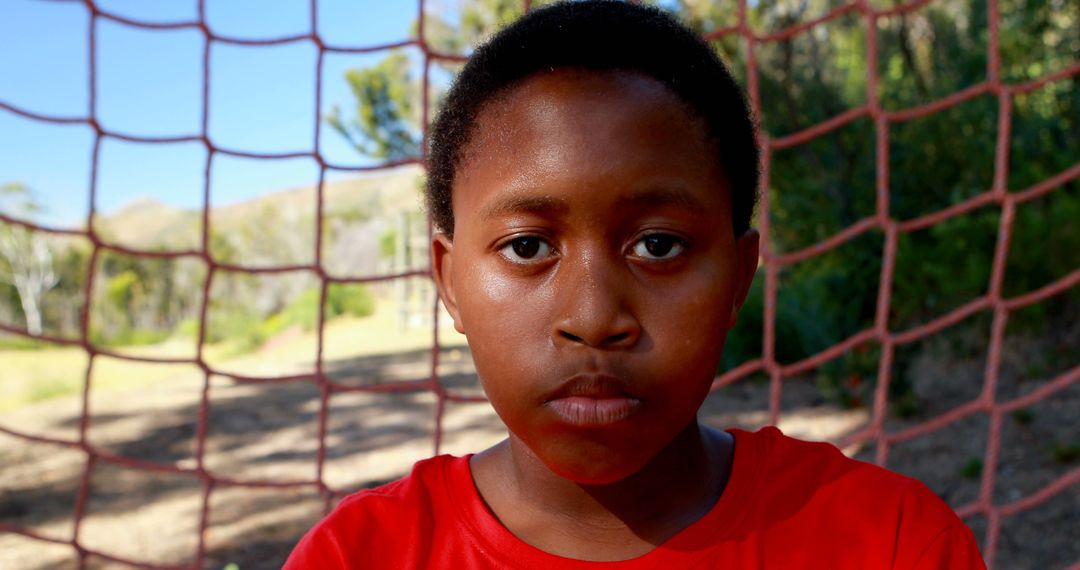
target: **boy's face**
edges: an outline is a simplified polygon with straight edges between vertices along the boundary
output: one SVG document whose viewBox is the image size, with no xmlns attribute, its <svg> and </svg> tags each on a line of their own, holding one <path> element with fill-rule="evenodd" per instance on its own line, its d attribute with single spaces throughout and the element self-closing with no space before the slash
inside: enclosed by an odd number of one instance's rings
<svg viewBox="0 0 1080 570">
<path fill-rule="evenodd" d="M 736 241 L 732 233 L 729 189 L 699 122 L 662 83 L 634 73 L 566 70 L 532 76 L 483 108 L 454 177 L 455 238 L 437 235 L 433 247 L 436 281 L 457 329 L 467 336 L 484 390 L 512 435 L 555 473 L 582 483 L 613 483 L 639 470 L 692 422 L 711 385 L 725 338 L 752 279 L 757 261 L 757 234 L 751 231 Z"/>
</svg>

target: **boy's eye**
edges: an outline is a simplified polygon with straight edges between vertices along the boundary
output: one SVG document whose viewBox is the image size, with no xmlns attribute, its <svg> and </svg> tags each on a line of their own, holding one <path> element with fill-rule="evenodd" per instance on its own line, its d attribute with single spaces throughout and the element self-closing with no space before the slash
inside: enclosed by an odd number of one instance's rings
<svg viewBox="0 0 1080 570">
<path fill-rule="evenodd" d="M 683 240 L 674 236 L 666 234 L 652 234 L 644 237 L 635 243 L 633 249 L 633 254 L 638 257 L 654 260 L 663 260 L 670 259 L 678 255 L 683 251 L 685 244 Z"/>
<path fill-rule="evenodd" d="M 517 262 L 529 261 L 546 257 L 551 253 L 551 246 L 543 240 L 534 236 L 522 236 L 512 240 L 502 247 L 500 251 L 503 255 L 512 261 Z"/>
</svg>

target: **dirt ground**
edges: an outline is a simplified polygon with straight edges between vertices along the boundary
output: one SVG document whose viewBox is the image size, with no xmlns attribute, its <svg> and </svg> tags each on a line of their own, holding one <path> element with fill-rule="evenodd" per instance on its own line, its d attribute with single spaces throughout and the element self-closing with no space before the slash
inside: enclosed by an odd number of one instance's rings
<svg viewBox="0 0 1080 570">
<path fill-rule="evenodd" d="M 204 466 L 212 475 L 249 482 L 284 482 L 315 479 L 320 391 L 309 381 L 244 386 L 218 377 L 212 378 Z M 92 467 L 91 492 L 78 538 L 86 548 L 153 564 L 186 566 L 194 564 L 204 490 L 202 483 L 192 475 L 131 469 L 99 459 Z M 437 400 L 431 392 L 413 393 L 335 393 L 330 397 L 323 481 L 342 494 L 400 477 L 414 461 L 432 454 Z M 111 454 L 180 467 L 196 467 L 196 434 L 202 379 L 184 371 L 168 374 L 146 387 L 119 393 L 91 394 L 90 443 Z M 210 492 L 204 569 L 220 569 L 233 562 L 244 570 L 278 568 L 300 535 L 324 513 L 324 500 L 313 487 L 275 488 L 218 484 Z M 0 435 L 0 522 L 64 541 L 73 537 L 73 506 L 87 458 L 82 451 Z M 1076 383 L 1024 411 L 1005 418 L 994 499 L 1000 505 L 1028 495 L 1080 465 L 1060 446 L 1080 444 L 1080 383 Z M 988 419 L 979 414 L 891 449 L 886 466 L 921 479 L 954 507 L 970 502 L 979 492 L 978 462 L 985 454 Z M 1080 485 L 1076 484 L 1037 507 L 1004 520 L 996 568 L 1061 568 L 1080 560 Z M 892 431 L 924 421 L 976 396 L 981 389 L 986 354 L 940 359 L 940 345 L 918 347 L 910 363 L 920 409 L 908 420 L 890 416 L 886 428 Z M 870 416 L 865 408 L 844 409 L 826 400 L 812 377 L 785 380 L 782 393 L 781 430 L 796 437 L 837 442 L 865 425 Z M 1049 347 L 1066 356 L 1032 365 L 1032 352 L 1046 353 L 1047 343 L 1010 342 L 1003 361 L 998 401 L 1030 392 L 1046 380 L 1077 365 L 1075 329 Z M 329 362 L 330 376 L 343 384 L 372 383 L 389 384 L 426 377 L 429 354 L 423 350 Z M 504 430 L 487 403 L 450 404 L 445 408 L 441 452 L 459 454 L 481 449 L 503 438 Z M 714 392 L 700 414 L 711 425 L 754 428 L 766 424 L 768 382 L 753 378 Z M 72 397 L 42 403 L 0 416 L 1 425 L 33 434 L 77 438 L 81 399 Z M 75 549 L 0 532 L 0 569 L 76 568 Z M 478 388 L 466 349 L 444 349 L 439 374 L 448 389 L 477 394 Z M 967 521 L 982 542 L 987 521 L 976 516 Z M 873 460 L 873 448 L 847 449 L 858 458 Z M 104 560 L 91 558 L 91 568 L 121 567 Z"/>
</svg>

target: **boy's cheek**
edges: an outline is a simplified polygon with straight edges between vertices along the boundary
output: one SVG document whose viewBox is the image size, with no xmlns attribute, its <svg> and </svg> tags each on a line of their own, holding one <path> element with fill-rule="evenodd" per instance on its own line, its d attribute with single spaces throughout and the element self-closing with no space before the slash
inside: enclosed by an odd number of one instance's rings
<svg viewBox="0 0 1080 570">
<path fill-rule="evenodd" d="M 495 266 L 499 261 L 488 260 L 478 263 L 456 264 L 454 268 L 459 311 L 467 334 L 478 333 L 480 329 L 514 328 L 520 335 L 537 326 L 544 305 L 550 296 L 543 291 L 542 285 L 535 280 L 523 279 Z"/>
<path fill-rule="evenodd" d="M 663 283 L 661 287 L 644 287 L 645 294 L 638 304 L 643 314 L 647 316 L 650 325 L 685 331 L 673 337 L 686 341 L 699 341 L 713 337 L 726 331 L 734 301 L 732 280 L 722 268 L 711 268 L 707 271 L 702 271 L 693 278 Z"/>
<path fill-rule="evenodd" d="M 469 277 L 473 282 L 469 294 L 477 296 L 478 306 L 506 307 L 515 301 L 522 303 L 530 300 L 522 298 L 522 295 L 533 294 L 535 287 L 529 287 L 527 282 L 501 272 L 492 271 L 482 265 L 473 270 Z"/>
</svg>

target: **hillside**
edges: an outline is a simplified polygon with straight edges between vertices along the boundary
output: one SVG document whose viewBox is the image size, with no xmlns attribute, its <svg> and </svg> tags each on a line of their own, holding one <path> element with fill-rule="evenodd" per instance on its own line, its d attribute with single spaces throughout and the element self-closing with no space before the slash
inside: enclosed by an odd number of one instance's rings
<svg viewBox="0 0 1080 570">
<path fill-rule="evenodd" d="M 197 249 L 201 241 L 201 211 L 174 207 L 152 198 L 142 198 L 98 217 L 95 228 L 108 242 L 140 249 Z M 397 169 L 324 182 L 324 212 L 328 218 L 347 214 L 352 220 L 368 223 L 395 219 L 402 212 L 418 212 L 420 208 L 419 167 L 405 167 Z M 273 230 L 280 236 L 294 236 L 295 246 L 287 249 L 305 249 L 313 240 L 313 224 L 316 206 L 316 188 L 312 186 L 272 190 L 257 198 L 210 208 L 211 231 L 227 237 L 257 228 L 270 217 L 278 225 Z M 247 252 L 241 240 L 230 240 L 242 258 Z"/>
</svg>

